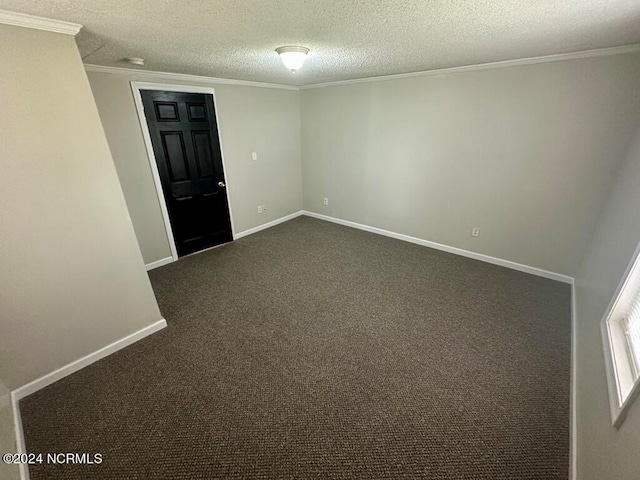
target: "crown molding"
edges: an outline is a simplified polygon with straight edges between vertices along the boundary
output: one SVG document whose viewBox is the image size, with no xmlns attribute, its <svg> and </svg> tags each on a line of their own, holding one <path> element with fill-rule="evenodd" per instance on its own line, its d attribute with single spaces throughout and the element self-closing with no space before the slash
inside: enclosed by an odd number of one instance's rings
<svg viewBox="0 0 640 480">
<path fill-rule="evenodd" d="M 291 90 L 298 91 L 299 87 L 290 85 L 252 81 L 230 79 L 184 74 L 136 69 L 89 64 L 85 64 L 85 70 L 89 72 L 106 73 L 118 75 L 133 76 L 139 79 L 158 79 L 174 81 L 196 82 L 205 84 L 230 85 L 253 87 Z"/>
<path fill-rule="evenodd" d="M 85 64 L 85 71 L 132 76 L 142 79 L 152 78 L 166 80 L 242 86 L 291 90 L 302 90 L 354 84 L 375 82 L 438 75 L 530 65 L 577 59 L 597 57 L 640 52 L 640 44 L 629 45 L 534 57 L 471 65 L 406 73 L 337 81 L 299 86 L 222 78 L 184 74 L 117 67 Z"/>
<path fill-rule="evenodd" d="M 299 86 L 300 90 L 364 83 L 420 77 L 493 69 L 553 62 L 569 60 L 640 52 L 640 44 L 629 45 L 558 54 L 517 59 L 487 63 L 438 69 L 415 72 L 354 79 L 322 83 Z"/>
<path fill-rule="evenodd" d="M 0 10 L 0 24 L 10 25 L 41 30 L 70 35 L 74 36 L 77 35 L 83 26 L 79 24 L 64 21 L 56 20 L 20 13 L 3 10 Z"/>
</svg>

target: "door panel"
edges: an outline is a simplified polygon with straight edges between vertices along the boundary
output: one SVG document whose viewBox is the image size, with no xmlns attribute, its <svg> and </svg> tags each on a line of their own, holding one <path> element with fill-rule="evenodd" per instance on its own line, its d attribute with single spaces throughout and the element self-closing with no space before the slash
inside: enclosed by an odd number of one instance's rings
<svg viewBox="0 0 640 480">
<path fill-rule="evenodd" d="M 229 210 L 225 188 L 225 179 L 213 100 L 211 95 L 147 90 L 141 90 L 144 108 L 177 250 L 180 256 L 232 240 Z"/>
<path fill-rule="evenodd" d="M 156 118 L 157 121 L 179 121 L 178 106 L 177 102 L 155 102 L 154 105 L 155 106 Z"/>
<path fill-rule="evenodd" d="M 181 181 L 189 179 L 189 172 L 186 154 L 182 132 L 161 132 L 163 151 L 169 171 L 171 182 Z"/>
<path fill-rule="evenodd" d="M 207 121 L 206 109 L 206 105 L 202 103 L 187 103 L 187 110 L 189 117 L 190 122 Z"/>
<path fill-rule="evenodd" d="M 213 177 L 215 172 L 212 162 L 211 145 L 211 139 L 208 131 L 195 131 L 191 133 L 194 145 L 194 151 L 196 158 L 196 162 L 199 169 L 199 173 L 201 178 Z"/>
</svg>

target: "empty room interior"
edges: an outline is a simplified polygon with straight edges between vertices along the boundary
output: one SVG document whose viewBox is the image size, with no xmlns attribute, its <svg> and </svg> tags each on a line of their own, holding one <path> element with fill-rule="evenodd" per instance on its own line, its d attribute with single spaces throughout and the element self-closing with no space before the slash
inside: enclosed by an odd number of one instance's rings
<svg viewBox="0 0 640 480">
<path fill-rule="evenodd" d="M 407 0 L 385 1 L 209 1 L 1 0 L 0 5 L 0 447 L 1 480 L 296 479 L 635 480 L 640 478 L 640 77 L 640 3 L 636 0 L 522 1 Z"/>
</svg>

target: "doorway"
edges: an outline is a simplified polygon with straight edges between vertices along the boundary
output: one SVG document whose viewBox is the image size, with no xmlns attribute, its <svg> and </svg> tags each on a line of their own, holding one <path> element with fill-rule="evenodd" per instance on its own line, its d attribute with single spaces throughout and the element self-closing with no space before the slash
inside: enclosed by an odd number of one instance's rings
<svg viewBox="0 0 640 480">
<path fill-rule="evenodd" d="M 232 220 L 215 104 L 214 89 L 131 82 L 161 208 L 173 259 L 219 245 L 233 240 Z"/>
</svg>

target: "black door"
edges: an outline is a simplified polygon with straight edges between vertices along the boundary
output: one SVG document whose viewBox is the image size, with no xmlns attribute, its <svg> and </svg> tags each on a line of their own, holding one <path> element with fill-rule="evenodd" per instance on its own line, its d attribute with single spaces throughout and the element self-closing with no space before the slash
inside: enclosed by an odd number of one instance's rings
<svg viewBox="0 0 640 480">
<path fill-rule="evenodd" d="M 212 95 L 204 94 L 141 90 L 145 113 L 166 202 L 178 255 L 181 256 L 233 240 L 232 236 L 219 138 Z"/>
</svg>

